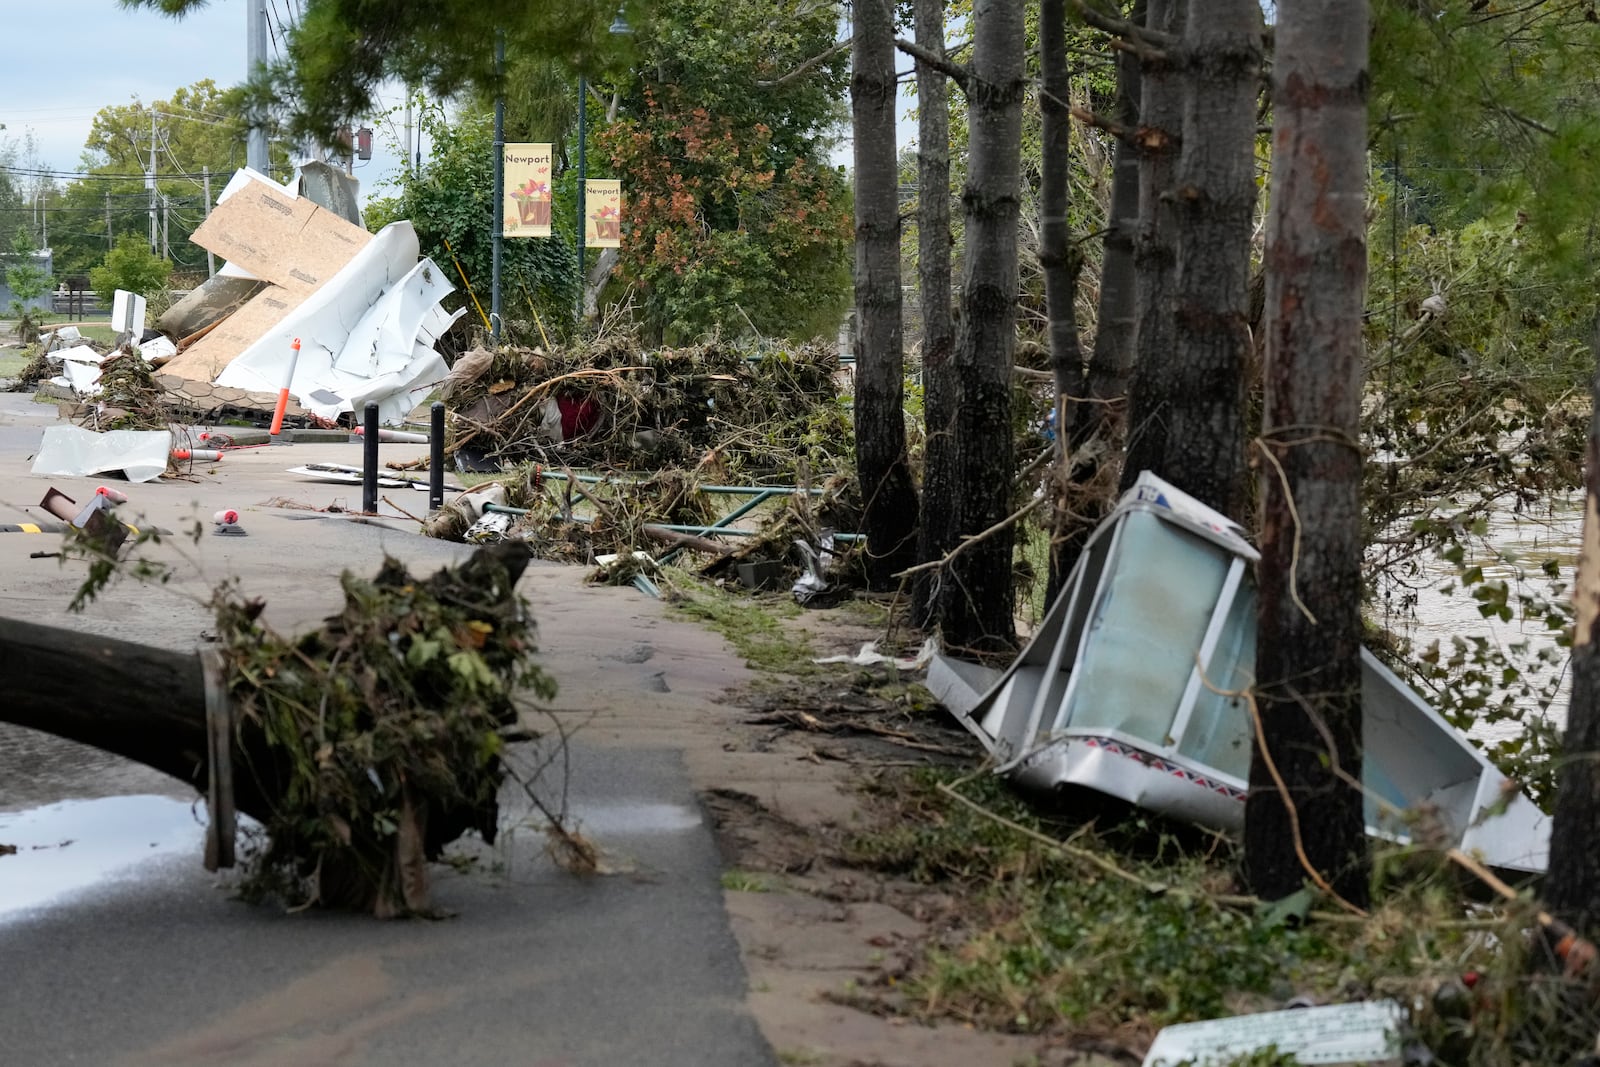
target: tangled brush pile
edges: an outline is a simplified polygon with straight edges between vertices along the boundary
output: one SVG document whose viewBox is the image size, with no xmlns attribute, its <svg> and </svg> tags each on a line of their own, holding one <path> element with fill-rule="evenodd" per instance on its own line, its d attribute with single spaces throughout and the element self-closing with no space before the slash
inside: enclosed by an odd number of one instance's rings
<svg viewBox="0 0 1600 1067">
<path fill-rule="evenodd" d="M 381 917 L 430 911 L 426 863 L 468 829 L 495 840 L 506 733 L 518 730 L 518 694 L 554 695 L 554 683 L 534 661 L 535 625 L 515 587 L 528 559 L 525 547 L 511 544 L 480 550 L 464 564 L 419 581 L 391 558 L 371 581 L 344 574 L 344 609 L 315 631 L 289 640 L 260 622 L 261 602 L 242 601 L 228 588 L 216 596 L 217 631 L 235 710 L 238 807 L 263 819 L 267 839 L 246 863 L 246 896 L 278 896 L 293 905 L 317 904 L 371 911 Z"/>
</svg>

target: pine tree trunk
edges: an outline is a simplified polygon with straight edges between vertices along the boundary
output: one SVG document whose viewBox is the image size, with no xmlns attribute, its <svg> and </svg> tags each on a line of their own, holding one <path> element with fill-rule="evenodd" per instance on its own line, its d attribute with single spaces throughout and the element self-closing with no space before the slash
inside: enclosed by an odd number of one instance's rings
<svg viewBox="0 0 1600 1067">
<path fill-rule="evenodd" d="M 1246 520 L 1245 441 L 1246 374 L 1251 340 L 1248 326 L 1251 237 L 1257 193 L 1254 177 L 1257 86 L 1262 64 L 1260 0 L 1187 0 L 1189 9 L 1182 49 L 1188 92 L 1185 103 L 1174 202 L 1178 256 L 1174 282 L 1174 341 L 1163 477 L 1239 522 Z"/>
<path fill-rule="evenodd" d="M 1069 70 L 1066 57 L 1065 0 L 1040 0 L 1039 17 L 1041 141 L 1040 184 L 1040 262 L 1044 280 L 1050 362 L 1056 391 L 1055 459 L 1050 480 L 1054 497 L 1047 600 L 1053 600 L 1072 561 L 1064 558 L 1067 545 L 1063 529 L 1075 512 L 1071 468 L 1074 450 L 1066 429 L 1069 404 L 1076 400 L 1080 407 L 1087 392 L 1087 375 L 1075 312 L 1076 287 L 1083 263 L 1082 251 L 1071 241 L 1067 220 L 1071 138 Z"/>
<path fill-rule="evenodd" d="M 1120 483 L 1125 491 L 1145 468 L 1162 475 L 1166 454 L 1168 408 L 1173 394 L 1168 385 L 1175 344 L 1172 301 L 1177 252 L 1172 194 L 1179 151 L 1184 98 L 1183 78 L 1172 55 L 1146 61 L 1141 76 L 1140 126 L 1136 135 L 1140 147 L 1139 231 L 1135 244 L 1136 282 L 1136 329 L 1135 356 L 1129 383 L 1126 453 Z M 1146 26 L 1175 36 L 1182 33 L 1185 0 L 1147 0 Z"/>
<path fill-rule="evenodd" d="M 1597 624 L 1600 620 L 1600 502 L 1600 377 L 1598 373 L 1590 388 L 1596 405 L 1591 416 L 1585 471 L 1586 496 L 1581 555 L 1572 599 L 1576 613 L 1571 659 L 1572 683 L 1563 748 L 1567 760 L 1562 764 L 1552 830 L 1550 860 L 1543 896 L 1551 911 L 1592 939 L 1600 932 L 1600 851 L 1594 847 L 1600 836 L 1600 768 L 1596 762 L 1600 749 L 1600 647 L 1597 643 Z M 1600 338 L 1597 334 L 1595 352 L 1600 358 Z"/>
<path fill-rule="evenodd" d="M 1072 458 L 1054 526 L 1047 603 L 1054 600 L 1092 532 L 1109 513 L 1115 501 L 1128 383 L 1135 341 L 1136 287 L 1134 244 L 1139 224 L 1140 152 L 1129 137 L 1121 137 L 1115 147 L 1108 218 L 1104 237 L 1095 336 L 1080 389 L 1063 406 L 1059 423 Z M 1131 132 L 1139 122 L 1140 62 L 1130 51 L 1117 52 L 1117 89 L 1113 120 Z M 1145 0 L 1135 0 L 1129 19 L 1142 25 L 1146 13 Z"/>
<path fill-rule="evenodd" d="M 1263 740 L 1253 750 L 1246 816 L 1245 874 L 1252 890 L 1265 899 L 1280 899 L 1319 877 L 1357 906 L 1368 902 L 1370 862 L 1364 833 L 1361 776 L 1360 618 L 1362 547 L 1359 424 L 1363 347 L 1368 10 L 1366 0 L 1289 0 L 1279 5 L 1273 73 L 1274 139 L 1270 214 L 1267 239 L 1267 341 L 1261 486 L 1262 519 L 1256 695 Z M 1316 877 L 1297 858 L 1297 845 L 1303 848 Z"/>
<path fill-rule="evenodd" d="M 898 194 L 895 124 L 896 79 L 892 7 L 867 2 L 854 7 L 853 70 L 851 88 L 854 135 L 856 241 L 854 283 L 858 332 L 854 409 L 857 471 L 865 506 L 863 528 L 867 540 L 866 573 L 870 588 L 881 590 L 895 587 L 894 574 L 915 563 L 917 502 L 905 448 Z"/>
<path fill-rule="evenodd" d="M 952 355 L 954 343 L 951 289 L 948 102 L 946 76 L 920 60 L 916 66 L 918 102 L 918 229 L 919 283 L 923 320 L 922 363 L 926 435 L 918 557 L 920 563 L 939 559 L 956 544 L 959 519 L 953 506 L 955 477 L 953 439 L 957 389 Z M 944 0 L 914 0 L 915 40 L 924 50 L 944 54 Z M 940 575 L 936 569 L 918 574 L 913 595 L 916 625 L 927 627 L 936 616 Z"/>
<path fill-rule="evenodd" d="M 974 40 L 968 87 L 969 115 L 968 175 L 963 195 L 966 247 L 961 298 L 962 313 L 955 357 L 959 379 L 956 433 L 958 496 L 951 504 L 959 509 L 961 534 L 971 537 L 988 531 L 1009 515 L 1014 474 L 1011 383 L 1018 290 L 1017 233 L 1019 219 L 1021 107 L 1026 88 L 1023 0 L 976 0 L 973 13 Z M 1012 565 L 1013 533 L 1008 526 L 959 554 L 949 567 L 941 602 L 944 637 L 949 646 L 973 651 L 1014 649 Z"/>
</svg>

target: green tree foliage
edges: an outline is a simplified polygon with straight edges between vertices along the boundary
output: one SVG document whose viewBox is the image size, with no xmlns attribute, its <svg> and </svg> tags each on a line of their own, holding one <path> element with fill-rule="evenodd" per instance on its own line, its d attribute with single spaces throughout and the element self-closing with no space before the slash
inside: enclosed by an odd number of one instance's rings
<svg viewBox="0 0 1600 1067">
<path fill-rule="evenodd" d="M 205 215 L 203 170 L 209 168 L 213 199 L 244 160 L 244 94 L 238 89 L 220 89 L 211 79 L 176 89 L 169 99 L 103 107 L 93 121 L 82 158 L 83 177 L 67 183 L 51 201 L 51 241 L 61 273 L 83 273 L 102 259 L 117 236 L 140 234 L 149 239 L 151 198 L 143 176 L 150 161 L 154 126 L 157 230 L 165 229 L 170 256 L 179 271 L 197 272 L 206 269 L 206 254 L 188 240 Z M 287 153 L 281 143 L 271 145 L 274 168 L 287 168 Z"/>
<path fill-rule="evenodd" d="M 369 227 L 376 229 L 395 219 L 409 219 L 418 233 L 421 251 L 444 269 L 458 289 L 455 299 L 477 320 L 479 310 L 471 304 L 470 286 L 486 314 L 489 309 L 492 272 L 493 208 L 493 117 L 480 111 L 469 111 L 448 121 L 436 110 L 423 115 L 422 128 L 431 145 L 429 160 L 420 175 L 406 176 L 396 197 L 369 203 L 366 214 Z M 502 309 L 508 327 L 534 341 L 540 339 L 535 314 L 550 328 L 552 323 L 568 323 L 576 303 L 577 267 L 571 238 L 558 230 L 550 239 L 513 239 L 502 242 Z"/>
<path fill-rule="evenodd" d="M 10 233 L 21 227 L 33 228 L 37 220 L 34 211 L 33 198 L 43 180 L 33 176 L 40 169 L 33 137 L 30 133 L 18 138 L 0 134 L 0 233 Z"/>
<path fill-rule="evenodd" d="M 836 47 L 836 6 L 796 1 L 664 0 L 639 36 L 637 73 L 623 85 L 618 119 L 596 137 L 615 174 L 623 178 L 630 231 L 622 249 L 622 276 L 641 285 L 648 329 L 666 339 L 688 339 L 718 326 L 800 338 L 833 333 L 849 301 L 850 212 L 844 178 L 821 162 L 829 147 L 824 135 L 841 119 L 847 55 Z"/>
<path fill-rule="evenodd" d="M 21 303 L 32 301 L 50 290 L 51 275 L 36 263 L 35 256 L 37 249 L 33 238 L 26 228 L 20 228 L 15 235 L 11 248 L 11 255 L 6 266 L 4 280 L 14 297 Z"/>
<path fill-rule="evenodd" d="M 14 299 L 9 310 L 12 318 L 16 320 L 14 331 L 17 337 L 26 344 L 37 340 L 39 323 L 36 311 L 28 305 L 50 290 L 51 276 L 35 261 L 36 245 L 26 227 L 18 229 L 12 243 L 11 254 L 5 259 L 4 280 Z"/>
<path fill-rule="evenodd" d="M 1487 615 L 1518 615 L 1559 635 L 1563 621 L 1544 596 L 1513 597 L 1485 582 L 1470 558 L 1487 515 L 1541 512 L 1579 485 L 1587 424 L 1582 385 L 1593 373 L 1592 339 L 1600 274 L 1594 255 L 1595 222 L 1600 221 L 1600 128 L 1593 122 L 1600 29 L 1583 7 L 1545 1 L 1513 6 L 1452 0 L 1422 9 L 1401 0 L 1374 0 L 1372 126 L 1375 136 L 1367 329 L 1369 401 L 1363 414 L 1363 434 L 1370 451 L 1363 493 L 1367 511 L 1370 574 L 1387 624 L 1399 626 L 1431 573 L 1431 555 L 1463 566 L 1465 582 Z M 1460 722 L 1522 717 L 1551 701 L 1537 660 L 1553 650 L 1538 641 L 1519 650 L 1469 644 L 1453 650 L 1422 649 L 1419 674 Z M 1517 732 L 1518 758 L 1541 749 Z"/>
<path fill-rule="evenodd" d="M 251 87 L 249 107 L 255 112 L 280 113 L 293 133 L 331 143 L 334 129 L 350 116 L 375 112 L 375 89 L 388 79 L 427 88 L 432 96 L 451 99 L 470 87 L 494 84 L 494 40 L 503 34 L 508 55 L 556 57 L 580 69 L 593 69 L 609 47 L 606 29 L 619 10 L 618 0 L 483 0 L 473 3 L 421 3 L 404 0 L 304 0 L 298 25 L 289 30 L 285 58 L 269 71 L 267 79 Z M 205 5 L 209 0 L 119 0 L 125 8 L 147 8 L 178 16 Z"/>
<path fill-rule="evenodd" d="M 124 289 L 149 299 L 159 299 L 165 294 L 173 265 L 152 252 L 144 238 L 133 234 L 118 238 L 115 248 L 105 256 L 104 264 L 90 271 L 90 283 L 100 300 L 109 305 L 116 289 Z"/>
</svg>

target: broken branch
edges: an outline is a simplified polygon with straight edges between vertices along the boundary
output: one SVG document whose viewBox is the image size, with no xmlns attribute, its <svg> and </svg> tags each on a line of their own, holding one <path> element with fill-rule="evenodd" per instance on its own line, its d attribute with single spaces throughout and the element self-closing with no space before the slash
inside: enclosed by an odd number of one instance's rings
<svg viewBox="0 0 1600 1067">
<path fill-rule="evenodd" d="M 951 78 L 966 93 L 971 77 L 971 72 L 969 68 L 951 61 L 943 54 L 922 47 L 914 42 L 903 39 L 895 39 L 896 48 L 923 64 Z"/>
</svg>

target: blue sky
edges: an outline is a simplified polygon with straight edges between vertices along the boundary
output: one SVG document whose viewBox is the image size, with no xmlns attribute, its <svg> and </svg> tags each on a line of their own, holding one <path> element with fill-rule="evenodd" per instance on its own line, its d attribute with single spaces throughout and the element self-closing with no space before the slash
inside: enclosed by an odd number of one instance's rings
<svg viewBox="0 0 1600 1067">
<path fill-rule="evenodd" d="M 76 171 L 95 113 L 104 106 L 165 99 L 176 89 L 208 77 L 225 87 L 246 79 L 246 3 L 242 0 L 215 0 L 183 19 L 172 19 L 150 10 L 126 10 L 115 0 L 0 0 L 0 20 L 8 46 L 0 66 L 0 136 L 15 143 L 31 132 L 37 144 L 38 160 L 46 170 Z M 368 165 L 357 162 L 356 175 L 363 179 L 363 192 L 394 160 L 375 157 Z M 269 0 L 268 8 L 288 12 L 289 0 Z M 380 130 L 374 146 L 381 149 L 386 141 Z M 399 93 L 386 103 L 401 104 Z"/>
<path fill-rule="evenodd" d="M 0 25 L 10 46 L 0 71 L 0 138 L 15 143 L 31 132 L 43 169 L 64 172 L 76 171 L 95 113 L 104 106 L 165 99 L 176 89 L 208 77 L 225 87 L 244 80 L 246 73 L 246 0 L 215 0 L 180 20 L 145 9 L 127 10 L 114 0 L 0 0 Z M 355 164 L 365 195 L 373 195 L 375 182 L 398 169 L 392 146 L 402 139 L 398 120 L 385 127 L 376 116 L 364 120 L 376 128 L 374 160 Z M 915 141 L 915 121 L 903 116 L 914 101 L 901 89 L 899 135 L 902 148 Z M 835 162 L 849 164 L 851 153 L 847 127 L 835 152 Z M 287 13 L 295 0 L 268 0 L 268 11 Z M 404 102 L 396 87 L 380 97 L 390 107 Z M 909 60 L 899 56 L 901 68 L 910 68 Z"/>
</svg>

